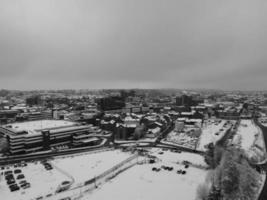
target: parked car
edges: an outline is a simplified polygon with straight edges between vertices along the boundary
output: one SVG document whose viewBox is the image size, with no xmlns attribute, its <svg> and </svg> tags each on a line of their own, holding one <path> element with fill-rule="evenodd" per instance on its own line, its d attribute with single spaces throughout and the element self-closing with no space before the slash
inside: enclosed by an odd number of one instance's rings
<svg viewBox="0 0 267 200">
<path fill-rule="evenodd" d="M 26 177 L 22 174 L 19 174 L 17 177 L 17 179 L 22 179 Z"/>
<path fill-rule="evenodd" d="M 15 172 L 13 173 L 17 174 L 23 172 L 19 169 L 17 169 L 13 171 Z"/>
<path fill-rule="evenodd" d="M 11 192 L 12 192 L 16 191 L 20 189 L 18 185 L 16 184 L 11 185 L 9 187 Z"/>
<path fill-rule="evenodd" d="M 28 182 L 25 180 L 23 180 L 18 183 L 20 184 L 24 184 Z"/>
<path fill-rule="evenodd" d="M 22 184 L 21 187 L 24 189 L 30 188 L 30 183 L 24 183 L 26 184 Z"/>
<path fill-rule="evenodd" d="M 7 175 L 14 173 L 10 170 L 9 171 L 5 171 L 4 174 Z"/>
<path fill-rule="evenodd" d="M 14 178 L 13 174 L 9 174 L 5 176 L 6 181 L 7 180 L 12 179 L 14 179 Z"/>
<path fill-rule="evenodd" d="M 9 179 L 8 181 L 7 179 L 7 184 L 10 185 L 14 184 L 15 182 L 15 180 L 13 179 Z"/>
</svg>

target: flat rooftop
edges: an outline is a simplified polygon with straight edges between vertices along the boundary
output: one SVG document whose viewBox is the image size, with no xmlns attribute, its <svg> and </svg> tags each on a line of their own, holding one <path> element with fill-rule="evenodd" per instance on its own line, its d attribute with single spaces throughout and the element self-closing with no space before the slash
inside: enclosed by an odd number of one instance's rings
<svg viewBox="0 0 267 200">
<path fill-rule="evenodd" d="M 16 133 L 17 132 L 25 131 L 29 133 L 28 134 L 39 132 L 41 130 L 48 129 L 52 129 L 61 127 L 65 127 L 72 126 L 76 124 L 77 123 L 63 120 L 36 120 L 38 121 L 33 121 L 23 122 L 8 124 L 4 126 L 3 127 L 13 131 Z"/>
</svg>

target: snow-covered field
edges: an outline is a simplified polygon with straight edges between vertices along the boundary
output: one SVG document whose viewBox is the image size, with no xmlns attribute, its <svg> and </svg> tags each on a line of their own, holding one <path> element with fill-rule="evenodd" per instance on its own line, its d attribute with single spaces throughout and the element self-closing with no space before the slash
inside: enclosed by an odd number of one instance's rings
<svg viewBox="0 0 267 200">
<path fill-rule="evenodd" d="M 19 191 L 11 192 L 10 191 L 3 175 L 0 179 L 0 195 L 1 199 L 6 200 L 16 200 L 35 199 L 39 197 L 44 197 L 50 194 L 54 194 L 62 182 L 67 181 L 71 182 L 74 181 L 72 187 L 83 185 L 85 181 L 89 180 L 99 175 L 105 171 L 113 167 L 126 159 L 132 156 L 132 154 L 118 150 L 112 150 L 110 151 L 106 151 L 94 153 L 87 153 L 81 154 L 74 156 L 68 156 L 56 159 L 48 162 L 52 164 L 53 168 L 52 170 L 46 170 L 43 164 L 39 162 L 33 163 L 28 163 L 28 166 L 24 167 L 19 167 L 22 171 L 26 178 L 20 180 L 25 180 L 31 184 L 31 187 L 25 190 L 21 188 Z M 10 170 L 18 169 L 10 165 Z M 17 180 L 17 185 L 19 182 Z"/>
<path fill-rule="evenodd" d="M 237 132 L 233 140 L 233 143 L 240 146 L 243 149 L 247 151 L 253 146 L 256 139 L 256 137 L 259 133 L 260 130 L 259 130 L 253 122 L 252 120 L 241 120 L 237 130 Z"/>
<path fill-rule="evenodd" d="M 251 120 L 241 120 L 236 134 L 233 139 L 233 143 L 243 149 L 247 154 L 249 158 L 253 158 L 259 161 L 263 159 L 265 150 L 265 144 L 263 138 L 263 134 L 260 128 Z"/>
<path fill-rule="evenodd" d="M 98 153 L 92 154 L 85 154 L 80 156 L 76 156 L 58 159 L 53 160 L 52 163 L 54 165 L 61 170 L 66 173 L 72 176 L 74 180 L 74 185 L 72 186 L 83 185 L 85 181 L 89 180 L 118 164 L 131 156 L 132 156 L 132 154 L 120 151 L 121 150 L 113 150 L 111 151 L 106 151 Z"/>
<path fill-rule="evenodd" d="M 210 143 L 212 143 L 214 144 L 224 136 L 227 131 L 234 123 L 234 121 L 230 121 L 228 122 L 225 120 L 208 120 L 204 122 L 202 130 L 202 133 L 200 137 L 198 145 L 197 150 L 204 151 L 207 149 L 204 147 Z"/>
<path fill-rule="evenodd" d="M 208 171 L 190 166 L 187 170 L 182 164 L 177 164 L 177 161 L 187 160 L 193 162 L 200 164 L 203 164 L 203 159 L 198 155 L 186 153 L 175 153 L 168 151 L 164 151 L 164 154 L 157 154 L 162 151 L 159 149 L 152 149 L 152 153 L 160 158 L 159 163 L 151 164 L 137 165 L 119 175 L 98 189 L 84 195 L 83 200 L 107 200 L 111 199 L 122 200 L 160 200 L 164 199 L 169 200 L 175 200 L 179 199 L 188 200 L 195 200 L 196 196 L 196 192 L 199 184 L 205 182 L 205 178 Z M 158 172 L 152 171 L 152 167 L 161 168 L 162 165 L 173 167 L 172 171 L 162 169 Z M 177 170 L 186 170 L 186 175 L 177 174 Z"/>
<path fill-rule="evenodd" d="M 193 164 L 194 165 L 202 166 L 203 167 L 207 167 L 207 165 L 204 160 L 204 157 L 198 154 L 185 152 L 177 153 L 169 151 L 171 150 L 166 151 L 162 151 L 162 149 L 157 148 L 153 148 L 150 150 L 150 154 L 157 157 L 161 160 L 165 162 L 176 163 L 182 163 L 183 161 L 187 161 Z"/>
</svg>

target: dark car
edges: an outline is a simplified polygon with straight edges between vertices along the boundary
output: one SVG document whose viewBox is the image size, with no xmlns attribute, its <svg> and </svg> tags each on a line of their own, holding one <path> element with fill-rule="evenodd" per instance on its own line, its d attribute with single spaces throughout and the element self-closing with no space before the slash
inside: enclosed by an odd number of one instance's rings
<svg viewBox="0 0 267 200">
<path fill-rule="evenodd" d="M 183 164 L 186 165 L 188 165 L 192 163 L 188 161 L 187 161 L 183 161 Z"/>
<path fill-rule="evenodd" d="M 173 167 L 168 167 L 167 170 L 172 171 L 173 169 Z"/>
<path fill-rule="evenodd" d="M 160 167 L 163 169 L 167 169 L 167 166 L 163 165 Z"/>
<path fill-rule="evenodd" d="M 17 179 L 22 179 L 26 177 L 22 174 L 21 174 L 17 176 Z"/>
<path fill-rule="evenodd" d="M 45 168 L 46 170 L 50 170 L 54 168 L 50 165 L 52 164 L 46 163 L 44 163 Z"/>
<path fill-rule="evenodd" d="M 16 191 L 20 189 L 18 185 L 16 184 L 11 185 L 9 187 L 11 192 Z"/>
<path fill-rule="evenodd" d="M 46 166 L 45 169 L 47 170 L 51 170 L 54 169 L 50 166 Z"/>
<path fill-rule="evenodd" d="M 22 184 L 21 187 L 24 189 L 30 188 L 30 183 L 24 183 L 26 184 Z"/>
<path fill-rule="evenodd" d="M 19 169 L 17 169 L 13 171 L 15 172 L 13 173 L 17 174 L 23 172 Z"/>
<path fill-rule="evenodd" d="M 5 171 L 4 174 L 7 175 L 14 173 L 10 170 L 9 171 Z"/>
<path fill-rule="evenodd" d="M 153 171 L 159 172 L 161 169 L 159 168 L 153 167 L 152 170 Z"/>
<path fill-rule="evenodd" d="M 10 185 L 14 184 L 15 182 L 15 180 L 13 179 L 9 179 L 8 181 L 7 179 L 7 184 Z"/>
<path fill-rule="evenodd" d="M 9 174 L 5 176 L 6 181 L 7 180 L 12 179 L 14 179 L 14 178 L 13 174 Z"/>
<path fill-rule="evenodd" d="M 155 160 L 154 159 L 150 159 L 149 162 L 150 164 L 154 164 L 155 162 Z"/>
</svg>

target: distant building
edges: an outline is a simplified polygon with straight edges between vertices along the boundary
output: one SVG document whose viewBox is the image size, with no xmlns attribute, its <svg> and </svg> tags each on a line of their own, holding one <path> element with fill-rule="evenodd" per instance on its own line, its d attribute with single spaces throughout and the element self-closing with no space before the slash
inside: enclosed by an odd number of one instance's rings
<svg viewBox="0 0 267 200">
<path fill-rule="evenodd" d="M 99 109 L 103 111 L 114 110 L 116 110 L 121 109 L 125 107 L 125 103 L 124 99 L 119 96 L 112 96 L 110 97 L 106 97 L 98 99 L 97 102 Z"/>
<path fill-rule="evenodd" d="M 180 132 L 184 129 L 184 126 L 185 124 L 183 120 L 176 120 L 175 123 L 175 131 Z"/>
<path fill-rule="evenodd" d="M 28 106 L 41 105 L 44 103 L 43 99 L 40 97 L 42 96 L 36 95 L 32 96 L 31 96 L 26 99 L 26 103 Z"/>
<path fill-rule="evenodd" d="M 4 124 L 8 123 L 13 122 L 17 119 L 16 118 L 19 113 L 19 111 L 15 110 L 0 110 L 0 124 Z"/>
<path fill-rule="evenodd" d="M 182 95 L 183 96 L 176 97 L 176 105 L 179 106 L 193 106 L 194 104 L 194 102 L 192 96 Z"/>
<path fill-rule="evenodd" d="M 52 119 L 53 117 L 53 112 L 51 111 L 44 111 L 40 112 L 30 112 L 22 113 L 17 116 L 17 120 L 15 121 L 30 121 L 39 120 Z"/>
<path fill-rule="evenodd" d="M 242 108 L 231 107 L 227 107 L 226 109 L 218 111 L 219 118 L 231 120 L 236 120 L 240 119 Z"/>
</svg>

